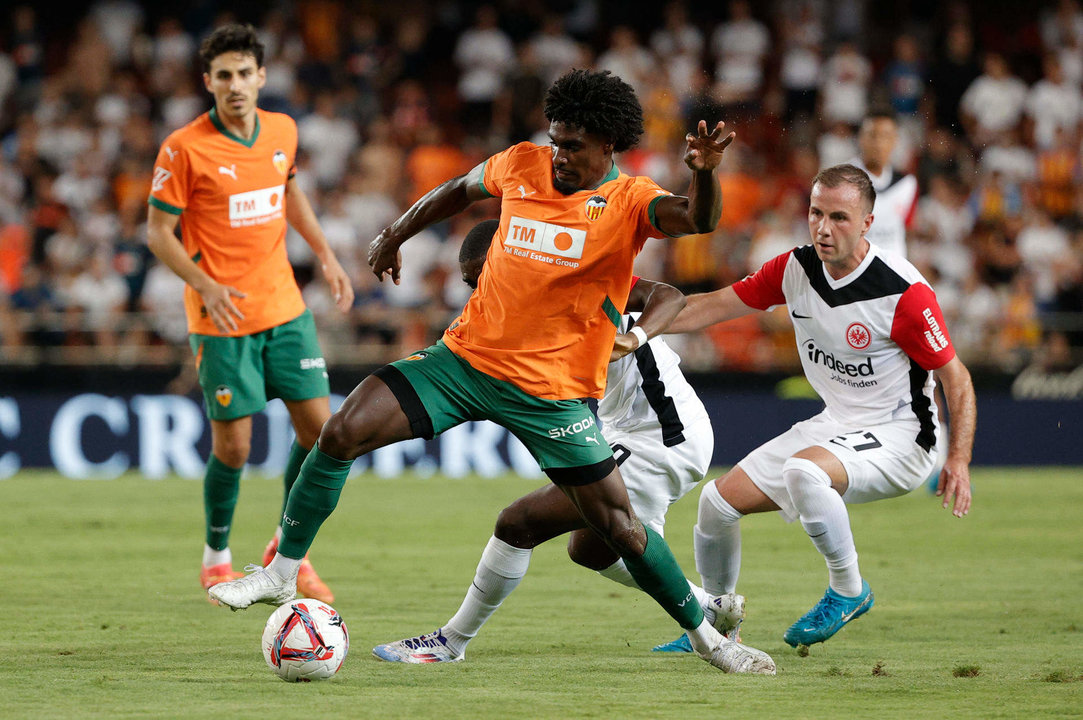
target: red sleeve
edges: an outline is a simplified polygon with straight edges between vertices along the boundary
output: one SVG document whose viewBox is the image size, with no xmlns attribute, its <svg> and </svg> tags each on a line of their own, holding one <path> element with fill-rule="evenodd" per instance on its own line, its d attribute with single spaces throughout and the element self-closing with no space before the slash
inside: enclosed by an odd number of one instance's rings
<svg viewBox="0 0 1083 720">
<path fill-rule="evenodd" d="M 904 223 L 905 229 L 911 229 L 912 227 L 920 194 L 920 189 L 915 183 L 915 189 L 913 198 L 905 217 Z"/>
<path fill-rule="evenodd" d="M 787 263 L 792 255 L 792 251 L 788 251 L 766 262 L 759 270 L 739 281 L 732 286 L 735 292 L 744 304 L 755 309 L 764 310 L 772 306 L 785 304 L 786 300 L 782 288 L 783 276 Z"/>
<path fill-rule="evenodd" d="M 955 357 L 955 351 L 950 339 L 942 312 L 931 288 L 923 283 L 915 283 L 904 292 L 897 303 L 891 331 L 891 339 L 911 358 L 926 370 L 937 370 Z"/>
</svg>

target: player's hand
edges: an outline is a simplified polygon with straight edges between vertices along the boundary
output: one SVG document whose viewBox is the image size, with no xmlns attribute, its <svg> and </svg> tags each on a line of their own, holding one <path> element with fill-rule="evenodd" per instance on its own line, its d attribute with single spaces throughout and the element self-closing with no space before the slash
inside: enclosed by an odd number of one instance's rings
<svg viewBox="0 0 1083 720">
<path fill-rule="evenodd" d="M 633 352 L 639 347 L 639 338 L 630 333 L 624 333 L 616 335 L 609 362 L 612 363 Z"/>
<path fill-rule="evenodd" d="M 328 284 L 332 295 L 339 310 L 344 313 L 348 312 L 353 305 L 354 293 L 349 277 L 333 254 L 328 253 L 328 257 L 321 260 L 321 269 Z"/>
<path fill-rule="evenodd" d="M 370 267 L 381 283 L 388 274 L 396 285 L 400 284 L 400 273 L 402 260 L 398 242 L 392 240 L 385 229 L 371 243 L 368 250 L 367 260 Z"/>
<path fill-rule="evenodd" d="M 224 333 L 235 332 L 238 328 L 235 318 L 243 320 L 245 316 L 234 303 L 232 298 L 243 298 L 247 295 L 231 286 L 224 285 L 211 281 L 210 285 L 197 291 L 201 297 L 203 307 L 218 331 Z"/>
<path fill-rule="evenodd" d="M 712 171 L 719 165 L 724 151 L 735 138 L 735 132 L 730 132 L 727 136 L 722 135 L 725 126 L 725 122 L 719 121 L 713 130 L 708 134 L 706 121 L 699 120 L 696 136 L 690 133 L 686 134 L 687 149 L 683 160 L 692 171 Z"/>
<path fill-rule="evenodd" d="M 968 514 L 971 502 L 971 492 L 969 470 L 968 463 L 956 461 L 949 457 L 944 466 L 940 471 L 936 495 L 943 498 L 941 506 L 947 509 L 954 498 L 954 504 L 952 510 L 953 515 L 960 518 Z"/>
</svg>

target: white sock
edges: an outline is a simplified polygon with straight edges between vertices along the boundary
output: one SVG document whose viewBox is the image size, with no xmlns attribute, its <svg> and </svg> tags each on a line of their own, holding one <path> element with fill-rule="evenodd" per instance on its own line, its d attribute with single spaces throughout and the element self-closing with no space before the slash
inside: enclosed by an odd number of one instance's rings
<svg viewBox="0 0 1083 720">
<path fill-rule="evenodd" d="M 825 558 L 829 574 L 829 585 L 836 592 L 844 596 L 853 597 L 861 593 L 861 577 L 858 565 L 858 557 L 851 530 L 846 507 L 842 497 L 832 488 L 830 478 L 826 472 L 812 461 L 799 458 L 791 458 L 783 465 L 783 477 L 794 505 L 799 513 L 801 523 L 815 546 Z"/>
<path fill-rule="evenodd" d="M 532 551 L 514 547 L 493 536 L 488 542 L 477 567 L 476 575 L 458 611 L 442 628 L 449 648 L 458 655 L 464 652 L 467 645 L 507 596 L 515 589 L 527 572 Z"/>
<path fill-rule="evenodd" d="M 276 527 L 274 535 L 274 539 L 277 543 L 281 541 L 282 533 L 282 528 L 280 525 Z"/>
<path fill-rule="evenodd" d="M 741 553 L 741 542 L 739 521 L 743 515 L 732 507 L 720 494 L 714 481 L 705 484 L 701 492 L 699 502 L 698 522 L 694 529 L 694 542 L 696 566 L 701 576 L 704 591 L 713 595 L 722 595 L 734 592 L 740 571 Z"/>
<path fill-rule="evenodd" d="M 303 559 L 296 559 L 288 558 L 276 552 L 274 557 L 268 565 L 266 569 L 274 572 L 282 578 L 296 577 Z"/>
<path fill-rule="evenodd" d="M 209 567 L 232 562 L 230 547 L 220 550 L 213 550 L 210 546 L 205 544 L 204 546 L 202 563 L 204 567 Z"/>
<path fill-rule="evenodd" d="M 622 559 L 618 558 L 618 560 L 610 566 L 602 570 L 597 571 L 599 575 L 617 583 L 633 589 L 642 590 L 635 581 Z"/>
<path fill-rule="evenodd" d="M 686 631 L 691 645 L 695 651 L 701 658 L 709 659 L 712 652 L 724 638 L 705 618 L 696 629 Z"/>
</svg>

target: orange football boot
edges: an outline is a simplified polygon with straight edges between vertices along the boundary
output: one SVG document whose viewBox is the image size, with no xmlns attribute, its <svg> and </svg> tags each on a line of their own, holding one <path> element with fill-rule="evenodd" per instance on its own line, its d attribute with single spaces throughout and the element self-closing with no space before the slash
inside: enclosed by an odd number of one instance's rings
<svg viewBox="0 0 1083 720">
<path fill-rule="evenodd" d="M 200 576 L 200 581 L 201 585 L 205 590 L 219 583 L 230 581 L 243 577 L 245 573 L 233 571 L 231 563 L 221 563 L 221 564 L 210 566 L 201 565 Z M 208 596 L 208 602 L 217 605 L 217 601 Z"/>
</svg>

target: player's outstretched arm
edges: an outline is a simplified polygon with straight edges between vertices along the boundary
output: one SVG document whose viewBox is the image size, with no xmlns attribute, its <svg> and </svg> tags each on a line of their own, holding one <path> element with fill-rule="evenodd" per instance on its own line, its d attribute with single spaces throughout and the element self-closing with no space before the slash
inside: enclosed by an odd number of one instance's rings
<svg viewBox="0 0 1083 720">
<path fill-rule="evenodd" d="M 721 121 L 708 133 L 706 121 L 700 120 L 696 134 L 686 134 L 687 149 L 683 160 L 693 173 L 686 197 L 672 196 L 659 200 L 655 207 L 655 219 L 658 228 L 670 236 L 710 232 L 714 230 L 721 216 L 723 202 L 720 185 L 715 173 L 725 150 L 735 138 L 734 131 L 724 135 L 725 123 Z"/>
<path fill-rule="evenodd" d="M 425 228 L 460 212 L 474 202 L 488 197 L 480 186 L 485 162 L 481 163 L 464 175 L 448 180 L 435 188 L 422 197 L 391 225 L 383 230 L 369 246 L 367 263 L 380 281 L 389 275 L 395 284 L 400 283 L 401 257 L 399 249 L 405 241 Z"/>
<path fill-rule="evenodd" d="M 936 495 L 943 497 L 942 504 L 946 509 L 954 498 L 953 516 L 962 517 L 968 513 L 971 502 L 971 494 L 969 470 L 976 427 L 976 400 L 971 377 L 967 369 L 957 356 L 934 372 L 943 385 L 950 419 L 950 435 L 947 459 L 940 473 Z"/>
<path fill-rule="evenodd" d="M 665 332 L 672 333 L 683 333 L 699 331 L 717 323 L 723 322 L 747 315 L 757 311 L 743 302 L 731 286 L 708 293 L 701 293 L 688 296 L 686 306 L 669 326 Z"/>
<path fill-rule="evenodd" d="M 664 332 L 669 325 L 686 305 L 686 298 L 680 290 L 668 284 L 643 279 L 639 279 L 630 291 L 626 309 L 643 311 L 635 325 L 645 333 L 648 340 Z M 610 363 L 636 350 L 642 344 L 638 335 L 631 332 L 616 335 Z"/>
<path fill-rule="evenodd" d="M 148 205 L 148 246 L 152 253 L 199 294 L 207 314 L 219 332 L 226 333 L 236 331 L 238 327 L 235 318 L 244 319 L 244 315 L 234 303 L 233 298 L 244 298 L 245 294 L 233 287 L 219 284 L 190 259 L 174 233 L 180 217 L 164 211 L 152 205 Z"/>
<path fill-rule="evenodd" d="M 351 282 L 328 243 L 309 201 L 296 179 L 291 177 L 287 182 L 286 195 L 286 218 L 289 225 L 298 231 L 312 250 L 318 260 L 337 307 L 342 312 L 348 312 L 353 305 L 354 293 Z"/>
</svg>

